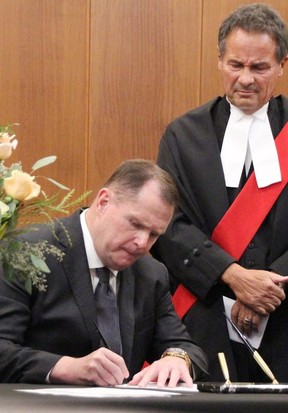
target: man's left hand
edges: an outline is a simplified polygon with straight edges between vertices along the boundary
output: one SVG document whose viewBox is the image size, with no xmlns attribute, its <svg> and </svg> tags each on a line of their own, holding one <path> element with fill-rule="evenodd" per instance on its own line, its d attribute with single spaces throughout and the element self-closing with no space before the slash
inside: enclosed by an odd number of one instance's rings
<svg viewBox="0 0 288 413">
<path fill-rule="evenodd" d="M 193 383 L 189 370 L 186 363 L 182 358 L 178 357 L 167 356 L 156 361 L 133 376 L 132 380 L 128 383 L 131 385 L 135 385 L 140 387 L 144 387 L 150 382 L 156 383 L 158 388 L 165 387 L 176 387 L 180 381 L 184 383 L 187 387 L 192 387 Z"/>
</svg>

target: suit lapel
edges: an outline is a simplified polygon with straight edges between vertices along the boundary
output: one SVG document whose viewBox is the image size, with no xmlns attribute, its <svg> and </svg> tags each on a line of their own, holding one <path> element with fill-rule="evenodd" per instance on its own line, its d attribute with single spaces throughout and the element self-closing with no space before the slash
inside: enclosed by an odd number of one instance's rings
<svg viewBox="0 0 288 413">
<path fill-rule="evenodd" d="M 96 313 L 91 279 L 85 250 L 83 237 L 78 212 L 78 214 L 74 214 L 63 224 L 68 232 L 71 239 L 72 245 L 68 242 L 66 234 L 63 232 L 60 236 L 60 241 L 65 247 L 64 252 L 65 254 L 62 265 L 73 294 L 83 318 L 83 320 L 92 343 L 92 348 L 95 349 L 99 347 L 99 337 L 94 322 L 96 318 Z"/>
</svg>

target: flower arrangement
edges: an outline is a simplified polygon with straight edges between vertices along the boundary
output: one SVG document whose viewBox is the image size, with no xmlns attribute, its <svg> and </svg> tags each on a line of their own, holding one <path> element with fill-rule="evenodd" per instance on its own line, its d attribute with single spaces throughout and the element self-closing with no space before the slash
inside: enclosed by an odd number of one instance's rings
<svg viewBox="0 0 288 413">
<path fill-rule="evenodd" d="M 45 240 L 35 243 L 31 243 L 21 240 L 20 234 L 37 228 L 33 224 L 44 221 L 50 225 L 53 232 L 53 221 L 56 215 L 69 213 L 70 208 L 78 206 L 91 192 L 86 192 L 75 200 L 71 200 L 75 189 L 71 190 L 58 182 L 48 177 L 40 177 L 48 180 L 60 189 L 67 192 L 59 202 L 59 192 L 49 198 L 37 181 L 38 177 L 33 174 L 38 170 L 56 161 L 56 156 L 50 156 L 40 159 L 33 165 L 30 173 L 23 172 L 21 162 L 13 163 L 8 167 L 5 163 L 17 147 L 18 141 L 15 135 L 11 130 L 12 125 L 0 126 L 0 260 L 3 266 L 6 278 L 15 279 L 17 274 L 17 278 L 24 282 L 27 290 L 31 292 L 33 286 L 42 291 L 46 291 L 46 276 L 50 271 L 45 260 L 46 253 L 51 254 L 61 261 L 64 254 L 56 247 L 50 244 Z"/>
</svg>

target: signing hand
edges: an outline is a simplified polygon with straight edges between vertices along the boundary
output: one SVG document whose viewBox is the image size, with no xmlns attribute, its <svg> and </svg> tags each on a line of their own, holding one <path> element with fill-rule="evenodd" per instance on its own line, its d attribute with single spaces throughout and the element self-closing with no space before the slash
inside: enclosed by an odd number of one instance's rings
<svg viewBox="0 0 288 413">
<path fill-rule="evenodd" d="M 58 361 L 53 368 L 50 374 L 50 383 L 60 383 L 86 385 L 113 386 L 120 384 L 122 384 L 124 379 L 129 377 L 129 373 L 123 358 L 117 354 L 105 348 L 101 348 L 84 357 L 76 358 L 65 356 Z"/>
</svg>

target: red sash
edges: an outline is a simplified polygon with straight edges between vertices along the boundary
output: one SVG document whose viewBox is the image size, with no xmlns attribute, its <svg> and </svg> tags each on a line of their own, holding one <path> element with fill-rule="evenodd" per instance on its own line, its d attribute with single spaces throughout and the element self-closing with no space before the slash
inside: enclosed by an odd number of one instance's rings
<svg viewBox="0 0 288 413">
<path fill-rule="evenodd" d="M 282 181 L 263 188 L 258 188 L 256 182 L 255 173 L 252 174 L 241 191 L 214 230 L 211 239 L 233 257 L 238 260 L 255 234 L 276 201 L 278 197 L 288 182 L 288 121 L 275 140 L 278 154 L 282 177 Z M 180 283 L 172 298 L 176 311 L 181 318 L 185 315 L 192 305 L 196 302 L 197 298 Z"/>
</svg>

